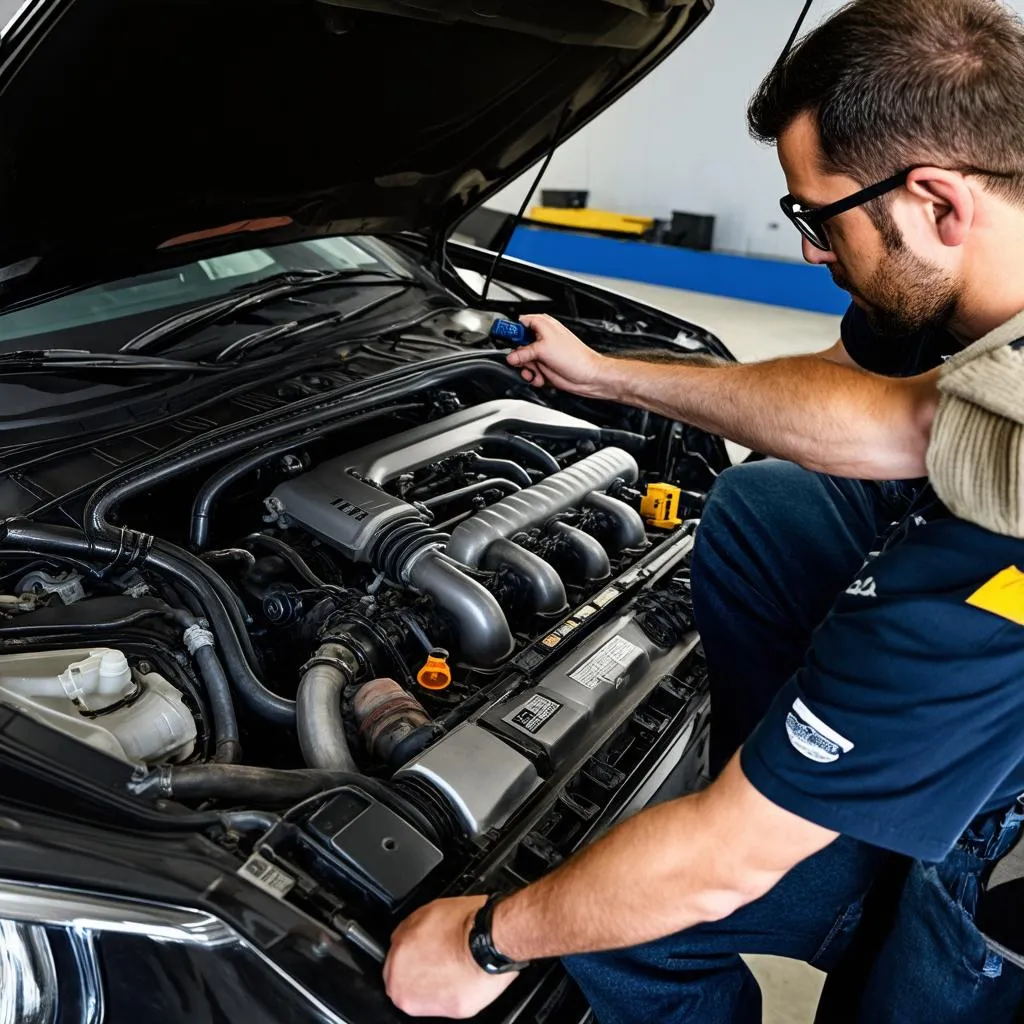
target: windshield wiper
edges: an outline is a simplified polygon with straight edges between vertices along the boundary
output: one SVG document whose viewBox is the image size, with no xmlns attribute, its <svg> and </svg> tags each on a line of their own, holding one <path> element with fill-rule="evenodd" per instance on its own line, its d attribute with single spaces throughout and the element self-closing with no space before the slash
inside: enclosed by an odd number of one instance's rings
<svg viewBox="0 0 1024 1024">
<path fill-rule="evenodd" d="M 373 310 L 397 297 L 400 293 L 391 292 L 375 298 L 355 309 L 342 312 L 329 313 L 310 317 L 301 321 L 293 321 L 258 330 L 232 342 L 219 351 L 213 358 L 212 363 L 223 364 L 230 356 L 236 361 L 247 352 L 269 342 L 284 339 L 294 340 L 298 336 L 329 326 L 337 326 L 362 317 Z"/>
<path fill-rule="evenodd" d="M 288 271 L 265 278 L 257 283 L 176 315 L 140 333 L 121 346 L 120 352 L 141 352 L 157 346 L 165 347 L 168 342 L 178 336 L 281 298 L 287 298 L 323 287 L 333 287 L 340 284 L 363 285 L 381 284 L 407 288 L 418 283 L 414 279 L 351 268 L 335 271 L 299 270 Z"/>
<path fill-rule="evenodd" d="M 119 370 L 203 373 L 215 372 L 220 368 L 210 365 L 183 360 L 168 359 L 163 357 L 120 353 L 100 353 L 71 349 L 43 349 L 39 350 L 22 350 L 0 353 L 0 376 L 11 374 L 67 369 L 82 370 Z"/>
</svg>

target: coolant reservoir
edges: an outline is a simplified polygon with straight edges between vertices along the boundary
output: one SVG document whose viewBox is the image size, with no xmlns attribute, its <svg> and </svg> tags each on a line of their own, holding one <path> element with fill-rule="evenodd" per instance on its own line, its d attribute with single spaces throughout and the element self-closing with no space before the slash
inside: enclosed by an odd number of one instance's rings
<svg viewBox="0 0 1024 1024">
<path fill-rule="evenodd" d="M 0 700 L 87 744 L 128 762 L 150 764 L 184 759 L 193 751 L 197 735 L 195 719 L 183 702 L 180 692 L 157 672 L 133 673 L 123 652 L 108 647 L 0 655 Z"/>
</svg>

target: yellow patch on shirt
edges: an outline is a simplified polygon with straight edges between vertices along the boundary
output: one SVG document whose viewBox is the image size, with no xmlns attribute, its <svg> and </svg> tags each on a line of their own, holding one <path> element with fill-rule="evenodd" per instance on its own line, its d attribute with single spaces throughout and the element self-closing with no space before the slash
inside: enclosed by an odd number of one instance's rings
<svg viewBox="0 0 1024 1024">
<path fill-rule="evenodd" d="M 1006 619 L 1024 627 L 1024 573 L 1013 565 L 999 573 L 973 593 L 967 600 L 968 604 Z"/>
</svg>

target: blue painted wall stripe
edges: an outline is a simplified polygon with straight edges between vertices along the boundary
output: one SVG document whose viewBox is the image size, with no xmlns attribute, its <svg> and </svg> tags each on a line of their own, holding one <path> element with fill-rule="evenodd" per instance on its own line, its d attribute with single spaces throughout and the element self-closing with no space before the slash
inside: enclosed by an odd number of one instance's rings
<svg viewBox="0 0 1024 1024">
<path fill-rule="evenodd" d="M 521 226 L 514 235 L 508 250 L 509 255 L 557 269 L 626 279 L 739 299 L 826 313 L 842 314 L 850 304 L 849 296 L 834 284 L 826 268 L 797 263 L 701 251 Z"/>
</svg>

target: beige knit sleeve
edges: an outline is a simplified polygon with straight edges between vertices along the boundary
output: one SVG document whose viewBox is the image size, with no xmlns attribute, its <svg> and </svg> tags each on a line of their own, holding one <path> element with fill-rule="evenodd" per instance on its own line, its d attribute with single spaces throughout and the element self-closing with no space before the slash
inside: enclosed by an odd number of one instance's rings
<svg viewBox="0 0 1024 1024">
<path fill-rule="evenodd" d="M 1024 337 L 1024 314 L 1019 315 L 949 360 L 939 377 L 940 402 L 926 458 L 929 478 L 940 499 L 957 516 L 1003 535 L 1024 538 L 1024 340 L 1019 347 L 1012 344 Z"/>
</svg>

